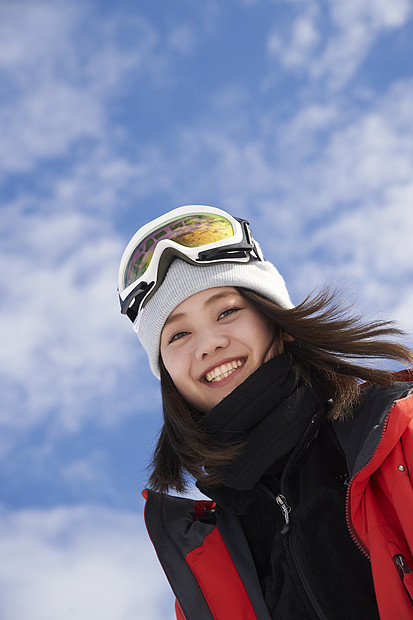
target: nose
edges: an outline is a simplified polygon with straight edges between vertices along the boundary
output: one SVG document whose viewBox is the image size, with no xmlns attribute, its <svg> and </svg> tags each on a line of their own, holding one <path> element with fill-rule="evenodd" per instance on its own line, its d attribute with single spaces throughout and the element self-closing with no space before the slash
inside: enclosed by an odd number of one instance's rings
<svg viewBox="0 0 413 620">
<path fill-rule="evenodd" d="M 229 337 L 214 330 L 203 330 L 198 337 L 195 350 L 195 357 L 197 361 L 202 361 L 206 356 L 214 354 L 217 350 L 226 348 L 229 344 Z"/>
</svg>

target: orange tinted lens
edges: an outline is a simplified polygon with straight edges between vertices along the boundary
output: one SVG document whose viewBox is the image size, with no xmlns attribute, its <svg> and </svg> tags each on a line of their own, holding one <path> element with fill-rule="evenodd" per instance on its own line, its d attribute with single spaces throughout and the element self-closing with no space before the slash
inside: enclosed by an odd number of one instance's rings
<svg viewBox="0 0 413 620">
<path fill-rule="evenodd" d="M 228 219 L 217 214 L 195 213 L 176 218 L 153 231 L 141 241 L 132 254 L 125 272 L 124 287 L 126 288 L 144 274 L 150 263 L 155 249 L 160 240 L 171 240 L 185 247 L 195 248 L 232 237 L 234 233 L 232 224 Z"/>
</svg>

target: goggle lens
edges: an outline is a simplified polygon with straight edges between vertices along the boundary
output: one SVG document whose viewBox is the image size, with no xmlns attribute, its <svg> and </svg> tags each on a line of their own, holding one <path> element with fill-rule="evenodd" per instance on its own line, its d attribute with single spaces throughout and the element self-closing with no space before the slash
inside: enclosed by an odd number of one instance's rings
<svg viewBox="0 0 413 620">
<path fill-rule="evenodd" d="M 132 253 L 125 271 L 124 285 L 125 289 L 144 274 L 150 263 L 157 244 L 162 240 L 171 240 L 183 246 L 193 248 L 200 247 L 215 242 L 232 237 L 234 232 L 231 222 L 223 216 L 216 214 L 198 213 L 177 217 L 166 223 L 161 227 L 154 230 L 140 242 L 138 247 Z"/>
</svg>

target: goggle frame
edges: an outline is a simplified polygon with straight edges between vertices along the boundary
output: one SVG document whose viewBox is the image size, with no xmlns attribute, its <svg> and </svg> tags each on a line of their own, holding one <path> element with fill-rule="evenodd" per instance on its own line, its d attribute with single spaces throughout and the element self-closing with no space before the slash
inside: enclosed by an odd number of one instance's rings
<svg viewBox="0 0 413 620">
<path fill-rule="evenodd" d="M 259 244 L 254 240 L 247 220 L 235 217 L 228 213 L 215 207 L 200 205 L 189 205 L 177 208 L 149 222 L 138 230 L 127 245 L 121 260 L 118 279 L 118 291 L 122 314 L 126 314 L 133 323 L 140 310 L 160 286 L 173 259 L 178 258 L 195 265 L 227 262 L 248 263 L 253 257 L 257 260 L 264 260 Z M 210 243 L 194 247 L 188 247 L 180 244 L 170 239 L 162 239 L 157 242 L 149 263 L 143 275 L 124 288 L 126 270 L 135 251 L 147 237 L 182 217 L 201 214 L 206 215 L 215 215 L 226 218 L 231 225 L 234 232 L 232 236 Z"/>
</svg>

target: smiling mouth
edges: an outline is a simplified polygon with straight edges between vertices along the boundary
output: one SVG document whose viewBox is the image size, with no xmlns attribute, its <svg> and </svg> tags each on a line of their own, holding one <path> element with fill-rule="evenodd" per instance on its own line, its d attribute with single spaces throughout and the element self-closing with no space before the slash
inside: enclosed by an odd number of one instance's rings
<svg viewBox="0 0 413 620">
<path fill-rule="evenodd" d="M 212 383 L 219 382 L 234 372 L 238 368 L 244 364 L 245 359 L 241 360 L 234 360 L 216 367 L 206 374 L 205 378 L 208 383 Z"/>
</svg>

